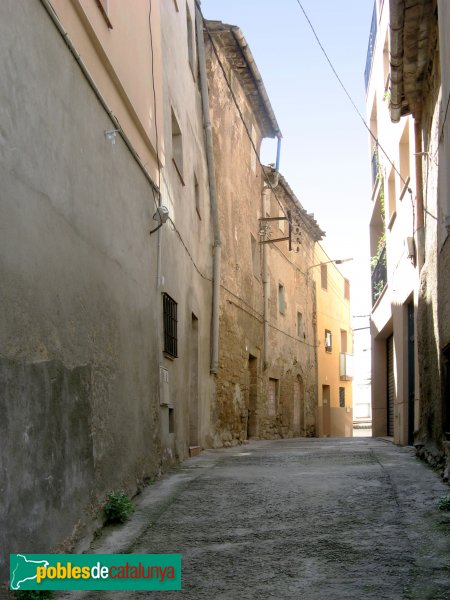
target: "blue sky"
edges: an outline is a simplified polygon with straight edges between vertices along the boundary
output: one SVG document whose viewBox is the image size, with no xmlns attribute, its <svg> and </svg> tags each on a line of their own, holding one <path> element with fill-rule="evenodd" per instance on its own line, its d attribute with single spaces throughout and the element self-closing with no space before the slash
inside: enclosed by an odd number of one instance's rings
<svg viewBox="0 0 450 600">
<path fill-rule="evenodd" d="M 327 234 L 323 244 L 331 259 L 354 257 L 354 261 L 341 269 L 352 281 L 352 314 L 367 314 L 370 309 L 369 221 L 370 203 L 369 144 L 367 131 L 329 67 L 296 0 L 201 0 L 204 17 L 239 26 L 247 40 L 259 69 L 283 135 L 280 170 L 306 209 L 313 214 Z M 300 0 L 334 66 L 361 113 L 365 117 L 364 71 L 373 5 L 373 0 Z M 275 162 L 276 146 L 272 141 L 264 145 L 262 157 L 265 162 Z"/>
</svg>

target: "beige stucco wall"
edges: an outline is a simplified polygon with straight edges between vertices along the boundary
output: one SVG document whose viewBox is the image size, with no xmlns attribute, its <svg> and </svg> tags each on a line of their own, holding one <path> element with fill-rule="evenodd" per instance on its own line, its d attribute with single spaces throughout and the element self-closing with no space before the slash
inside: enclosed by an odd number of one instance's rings
<svg viewBox="0 0 450 600">
<path fill-rule="evenodd" d="M 53 8 L 98 88 L 153 179 L 157 182 L 156 137 L 155 121 L 158 125 L 159 161 L 164 164 L 164 146 L 162 104 L 163 97 L 160 0 L 153 0 L 151 4 L 151 37 L 150 32 L 150 4 L 148 0 L 137 0 L 130 3 L 119 0 L 107 0 L 108 14 L 112 29 L 108 25 L 96 3 L 90 0 L 50 0 Z M 104 129 L 110 129 L 111 125 L 105 117 Z M 153 82 L 155 87 L 156 109 L 154 101 Z"/>
<path fill-rule="evenodd" d="M 408 396 L 407 327 L 406 312 L 408 302 L 414 302 L 415 326 L 417 332 L 417 312 L 419 281 L 418 269 L 408 255 L 407 237 L 414 237 L 414 207 L 416 191 L 414 148 L 414 124 L 411 117 L 403 117 L 397 125 L 391 122 L 389 106 L 389 31 L 388 27 L 389 3 L 384 1 L 381 12 L 378 7 L 378 29 L 366 102 L 367 116 L 372 131 L 378 138 L 381 145 L 394 165 L 395 169 L 381 149 L 378 149 L 380 176 L 371 187 L 370 243 L 372 257 L 376 254 L 379 237 L 384 232 L 386 240 L 387 285 L 374 303 L 371 318 L 372 352 L 372 391 L 373 435 L 378 436 L 387 434 L 387 402 L 386 339 L 394 334 L 394 373 L 395 391 L 394 414 L 394 442 L 406 445 L 408 438 Z M 418 424 L 419 398 L 417 342 L 415 348 L 415 429 Z M 407 187 L 397 171 L 410 178 Z M 370 160 L 372 156 L 374 141 L 369 137 Z M 409 153 L 404 144 L 407 139 L 409 146 Z"/>
</svg>

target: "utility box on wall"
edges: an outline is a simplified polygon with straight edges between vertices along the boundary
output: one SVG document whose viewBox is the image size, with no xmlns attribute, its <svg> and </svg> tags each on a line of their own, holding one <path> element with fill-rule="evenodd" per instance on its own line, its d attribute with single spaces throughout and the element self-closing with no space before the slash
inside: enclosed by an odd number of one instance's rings
<svg viewBox="0 0 450 600">
<path fill-rule="evenodd" d="M 170 401 L 169 382 L 169 372 L 167 368 L 160 366 L 160 405 L 164 406 L 168 406 L 172 403 Z"/>
</svg>

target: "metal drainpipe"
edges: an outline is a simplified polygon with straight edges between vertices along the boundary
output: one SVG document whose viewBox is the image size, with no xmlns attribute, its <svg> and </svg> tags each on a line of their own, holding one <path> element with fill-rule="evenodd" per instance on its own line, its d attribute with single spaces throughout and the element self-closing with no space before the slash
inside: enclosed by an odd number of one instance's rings
<svg viewBox="0 0 450 600">
<path fill-rule="evenodd" d="M 209 106 L 209 100 L 204 41 L 203 34 L 203 22 L 201 14 L 196 5 L 197 51 L 198 55 L 200 84 L 206 145 L 206 151 L 208 174 L 211 215 L 214 235 L 213 256 L 213 287 L 212 310 L 211 345 L 211 361 L 210 370 L 211 374 L 217 374 L 218 368 L 219 338 L 220 281 L 221 267 L 221 243 L 216 184 L 212 134 Z"/>
<path fill-rule="evenodd" d="M 114 126 L 144 174 L 159 198 L 160 194 L 160 190 L 156 184 L 152 179 L 146 167 L 140 158 L 126 134 L 122 129 L 118 120 L 109 107 L 106 101 L 89 72 L 86 66 L 71 40 L 68 34 L 65 30 L 49 0 L 39 0 L 49 15 L 80 68 L 103 108 L 105 110 Z"/>
<path fill-rule="evenodd" d="M 424 244 L 424 217 L 423 194 L 422 145 L 422 123 L 421 114 L 419 111 L 414 117 L 415 149 L 416 188 L 416 221 L 415 225 L 416 229 L 417 249 L 417 261 L 419 272 L 419 274 L 423 266 L 425 257 Z"/>
<path fill-rule="evenodd" d="M 268 244 L 263 244 L 263 266 L 262 270 L 263 288 L 263 317 L 264 321 L 263 336 L 263 370 L 267 370 L 269 363 L 268 359 L 269 355 L 269 307 L 270 285 L 268 262 Z M 266 215 L 270 196 L 270 191 L 278 186 L 279 176 L 278 170 L 271 175 L 273 179 L 270 186 L 268 183 L 264 183 L 261 199 L 261 216 L 264 217 Z M 279 150 L 278 148 L 277 157 L 277 163 L 279 163 Z M 263 239 L 267 239 L 266 234 Z"/>
<path fill-rule="evenodd" d="M 262 271 L 263 287 L 263 317 L 264 321 L 263 338 L 263 370 L 268 369 L 268 351 L 269 329 L 269 323 L 268 319 L 269 313 L 269 303 L 270 285 L 268 267 L 268 244 L 262 244 L 263 254 L 263 267 Z M 270 187 L 266 184 L 264 184 L 261 196 L 261 206 L 262 218 L 266 215 L 268 203 L 270 196 Z M 264 240 L 268 238 L 264 235 Z"/>
</svg>

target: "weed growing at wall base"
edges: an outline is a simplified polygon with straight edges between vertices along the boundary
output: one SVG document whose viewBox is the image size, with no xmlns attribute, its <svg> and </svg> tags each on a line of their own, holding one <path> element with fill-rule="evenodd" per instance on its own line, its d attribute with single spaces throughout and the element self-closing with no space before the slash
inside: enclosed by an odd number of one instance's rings
<svg viewBox="0 0 450 600">
<path fill-rule="evenodd" d="M 106 523 L 124 523 L 134 511 L 135 509 L 130 499 L 124 491 L 110 492 L 107 497 L 107 501 L 104 508 L 104 512 L 106 520 Z"/>
<path fill-rule="evenodd" d="M 439 510 L 446 511 L 450 511 L 450 493 L 438 500 L 438 506 Z"/>
</svg>

